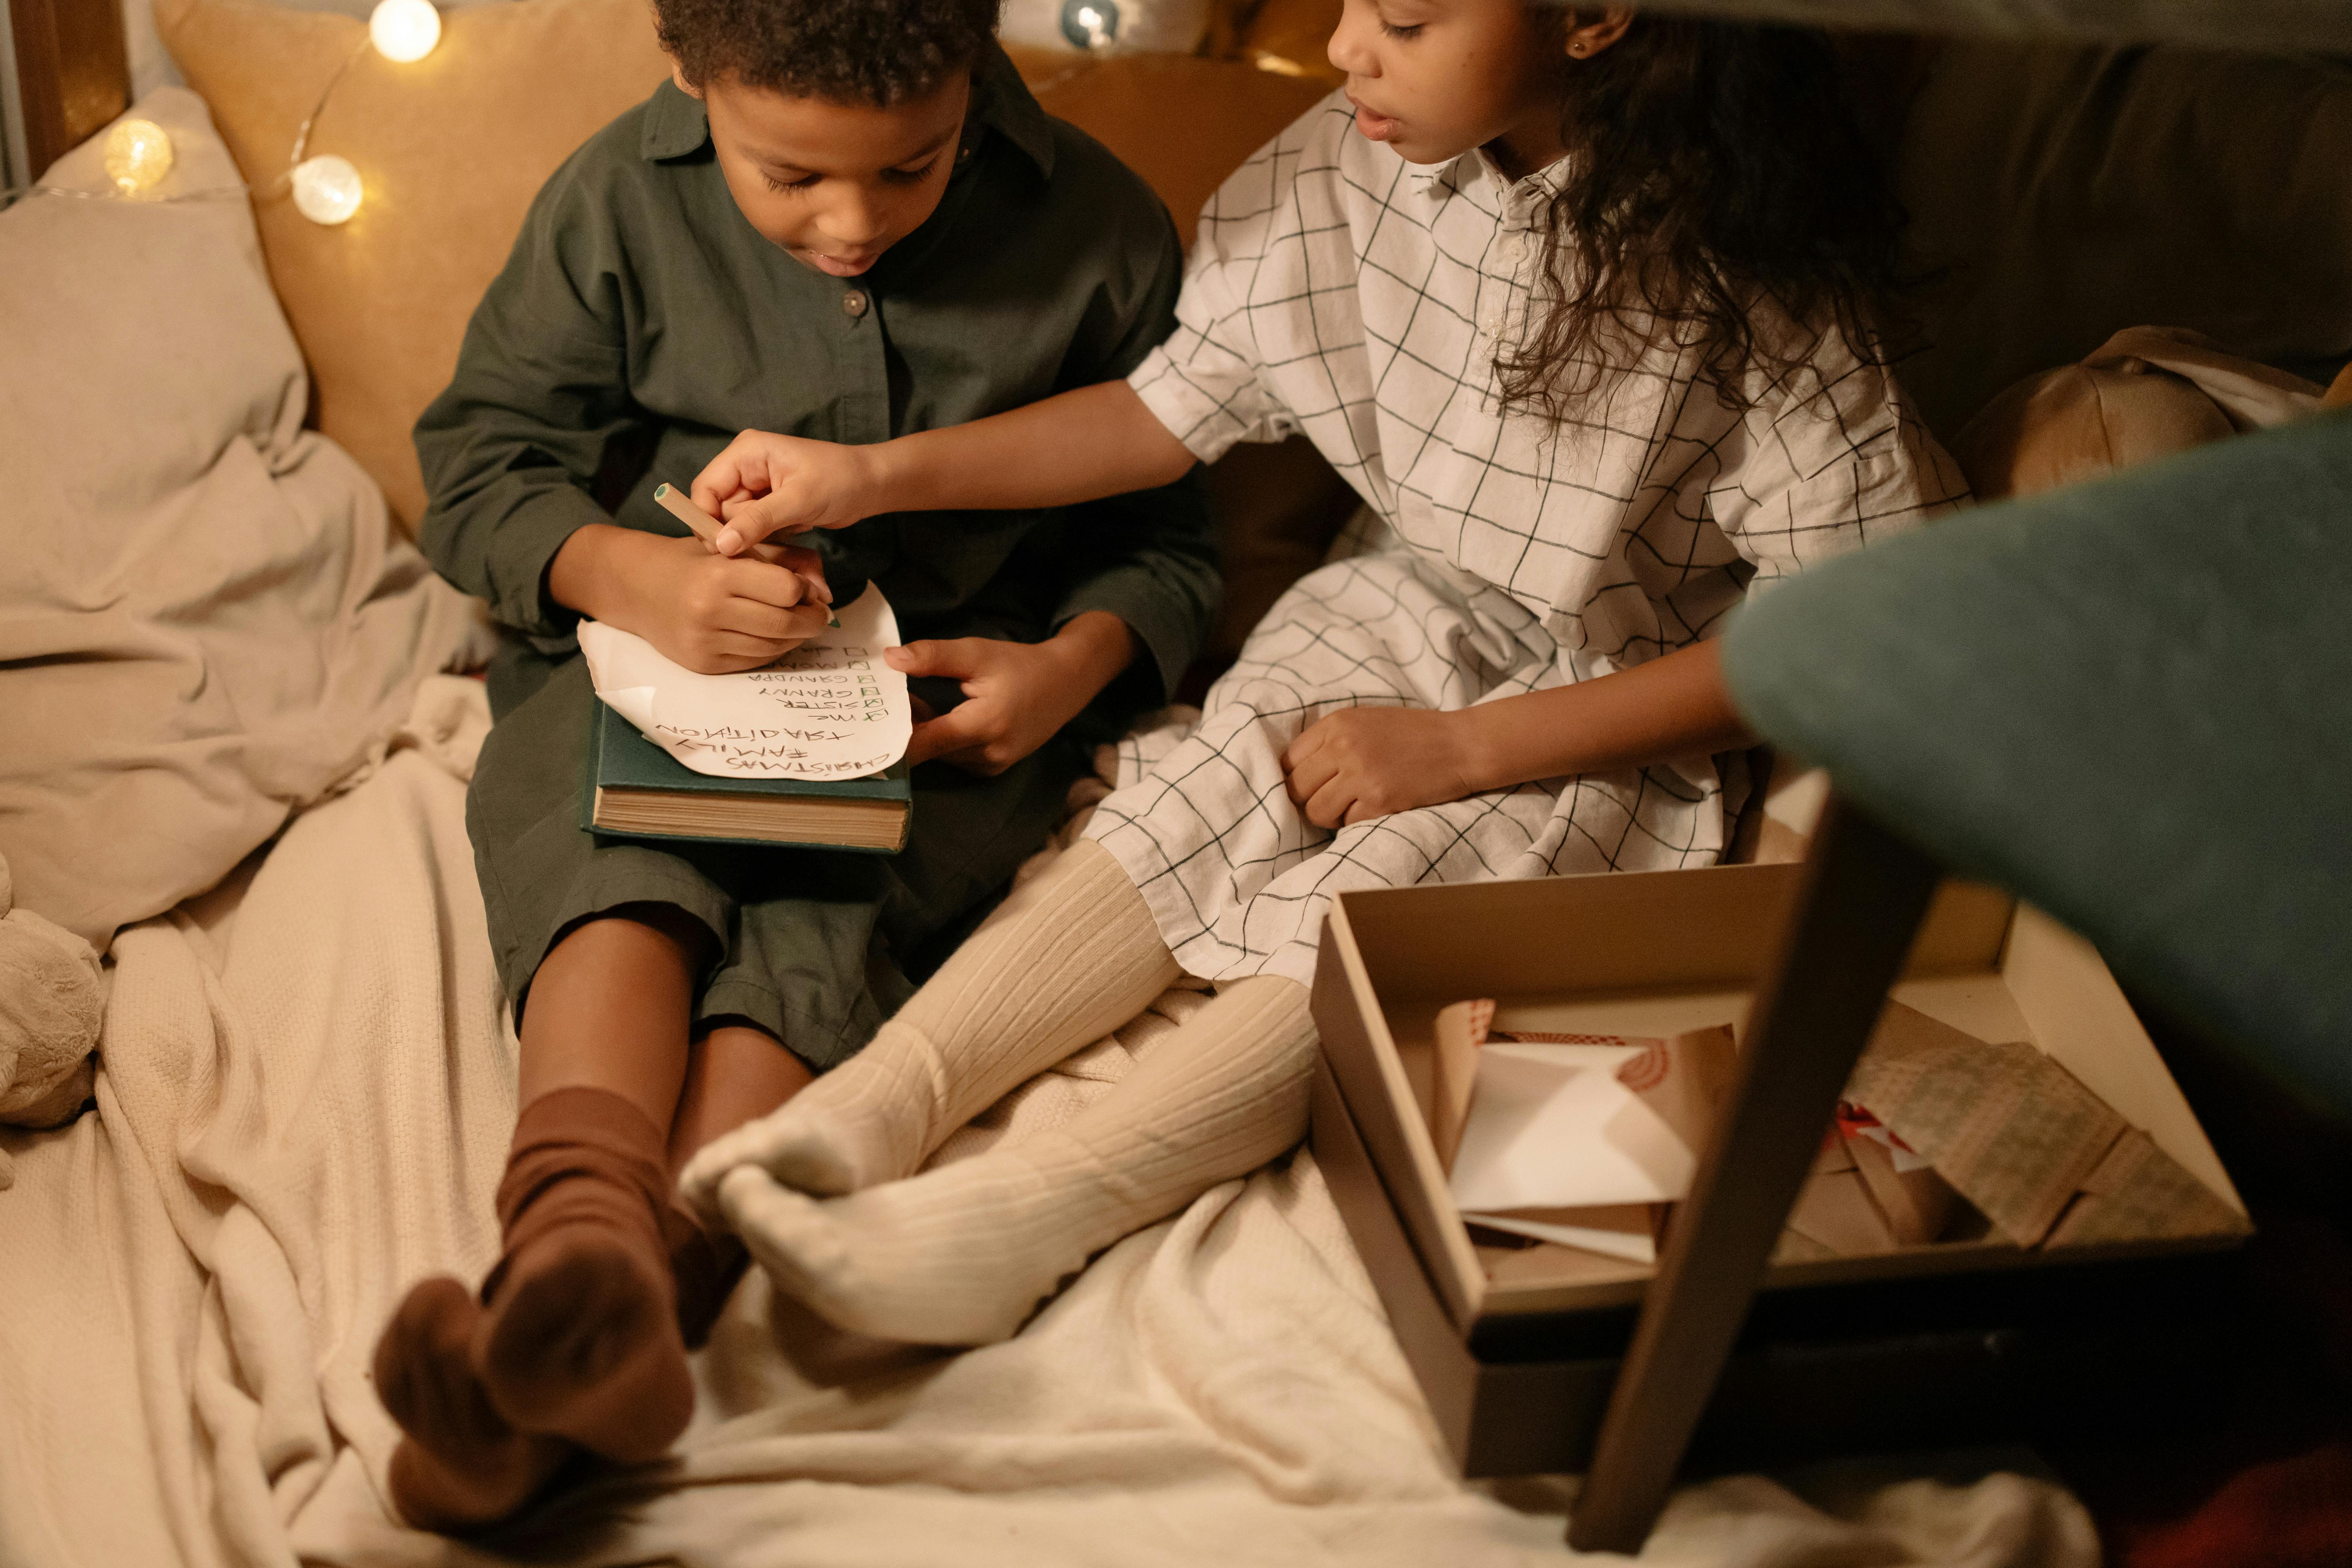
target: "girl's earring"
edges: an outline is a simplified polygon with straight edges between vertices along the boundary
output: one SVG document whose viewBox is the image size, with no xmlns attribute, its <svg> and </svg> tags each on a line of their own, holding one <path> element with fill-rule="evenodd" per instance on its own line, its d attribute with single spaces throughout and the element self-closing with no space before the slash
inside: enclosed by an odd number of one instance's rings
<svg viewBox="0 0 2352 1568">
<path fill-rule="evenodd" d="M 1571 42 L 1569 47 L 1569 51 L 1571 55 L 1580 58 L 1588 53 L 1588 45 L 1581 40 Z"/>
</svg>

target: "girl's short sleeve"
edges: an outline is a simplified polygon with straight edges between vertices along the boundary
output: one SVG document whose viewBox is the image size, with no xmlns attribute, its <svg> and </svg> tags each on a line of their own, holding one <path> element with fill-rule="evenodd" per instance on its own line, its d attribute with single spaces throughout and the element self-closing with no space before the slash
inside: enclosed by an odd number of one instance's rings
<svg viewBox="0 0 2352 1568">
<path fill-rule="evenodd" d="M 1839 343 L 1830 364 L 1818 362 L 1780 391 L 1748 409 L 1738 432 L 1724 444 L 1740 458 L 1709 488 L 1708 505 L 1717 524 L 1754 572 L 1751 593 L 1826 559 L 1902 532 L 1968 501 L 1967 479 L 1914 413 L 1887 369 L 1852 359 Z"/>
<path fill-rule="evenodd" d="M 1294 246 L 1297 206 L 1287 188 L 1297 157 L 1284 154 L 1287 132 L 1231 175 L 1202 212 L 1196 246 L 1176 305 L 1176 330 L 1129 377 L 1129 384 L 1155 416 L 1202 462 L 1213 461 L 1238 441 L 1276 441 L 1297 431 L 1297 420 L 1260 372 L 1266 362 L 1258 338 L 1259 315 L 1269 307 L 1252 300 L 1268 258 Z"/>
</svg>

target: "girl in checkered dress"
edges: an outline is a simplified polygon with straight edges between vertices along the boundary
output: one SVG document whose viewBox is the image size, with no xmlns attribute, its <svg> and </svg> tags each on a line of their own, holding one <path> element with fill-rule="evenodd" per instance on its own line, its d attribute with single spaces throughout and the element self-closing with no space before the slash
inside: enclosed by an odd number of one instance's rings
<svg viewBox="0 0 2352 1568">
<path fill-rule="evenodd" d="M 1825 41 L 1812 33 L 1496 0 L 1349 0 L 1328 50 L 1349 81 L 1237 171 L 1204 212 L 1171 340 L 1131 375 L 967 426 L 856 448 L 747 433 L 697 481 L 696 496 L 724 505 L 736 549 L 778 528 L 839 527 L 883 511 L 1059 504 L 1169 480 L 1240 441 L 1305 433 L 1358 491 L 1385 546 L 1311 573 L 1276 606 L 1208 697 L 1201 724 L 1102 804 L 1081 843 L 1012 899 L 857 1057 L 768 1119 L 710 1144 L 686 1173 L 688 1194 L 726 1215 L 781 1283 L 847 1328 L 939 1344 L 1001 1339 L 1093 1251 L 1286 1149 L 1300 1134 L 1313 1043 L 1307 993 L 1330 897 L 1353 889 L 1713 863 L 1726 842 L 1717 754 L 1746 744 L 1710 641 L 1745 593 L 1960 502 L 1965 487 L 1896 389 L 1870 310 L 1891 279 L 1900 213 L 1845 110 Z M 945 1137 L 1024 1079 L 1133 1018 L 1184 973 L 1219 988 L 1106 1097 L 1060 1130 L 918 1175 Z M 1010 740 L 976 732 L 959 760 L 984 771 Z M 922 647 L 892 661 L 923 674 Z"/>
</svg>

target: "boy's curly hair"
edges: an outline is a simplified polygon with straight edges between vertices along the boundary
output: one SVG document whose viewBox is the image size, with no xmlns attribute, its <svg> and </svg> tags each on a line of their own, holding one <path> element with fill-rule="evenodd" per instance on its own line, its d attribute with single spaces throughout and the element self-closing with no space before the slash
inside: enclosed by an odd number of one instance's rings
<svg viewBox="0 0 2352 1568">
<path fill-rule="evenodd" d="M 698 88 L 731 76 L 746 86 L 841 102 L 885 108 L 927 93 L 973 59 L 996 26 L 1001 0 L 656 0 L 659 42 L 678 63 L 687 79 Z"/>
<path fill-rule="evenodd" d="M 1767 384 L 1797 369 L 1832 330 L 1866 363 L 1888 363 L 1907 334 L 1898 250 L 1906 216 L 1851 109 L 1827 35 L 1810 28 L 1637 16 L 1622 39 L 1589 60 L 1565 55 L 1567 29 L 1598 11 L 1532 0 L 1538 38 L 1560 64 L 1560 138 L 1571 154 L 1569 177 L 1546 213 L 1541 286 L 1528 336 L 1496 358 L 1503 404 L 1560 420 L 1607 373 L 1667 343 L 1698 347 L 1719 399 L 1734 408 L 1751 403 L 1759 376 Z M 1778 318 L 1798 331 L 1759 332 L 1759 321 Z"/>
</svg>

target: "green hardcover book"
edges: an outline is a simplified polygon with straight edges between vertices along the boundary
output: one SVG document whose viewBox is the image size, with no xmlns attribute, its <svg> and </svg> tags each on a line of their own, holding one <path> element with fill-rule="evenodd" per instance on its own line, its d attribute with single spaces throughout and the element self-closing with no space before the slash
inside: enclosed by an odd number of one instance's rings
<svg viewBox="0 0 2352 1568">
<path fill-rule="evenodd" d="M 636 837 L 812 847 L 894 855 L 905 846 L 912 807 L 908 765 L 903 760 L 878 775 L 841 781 L 726 778 L 704 774 L 685 767 L 600 700 L 592 718 L 592 763 L 583 801 L 583 826 L 594 833 Z"/>
</svg>

